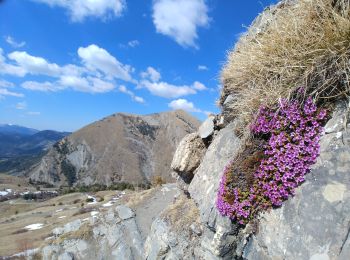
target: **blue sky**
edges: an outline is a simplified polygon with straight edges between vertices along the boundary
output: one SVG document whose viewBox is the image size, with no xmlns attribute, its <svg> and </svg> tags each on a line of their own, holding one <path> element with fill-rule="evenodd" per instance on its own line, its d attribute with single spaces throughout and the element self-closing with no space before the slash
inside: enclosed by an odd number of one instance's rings
<svg viewBox="0 0 350 260">
<path fill-rule="evenodd" d="M 216 106 L 220 85 L 220 70 L 225 61 L 227 52 L 245 29 L 264 8 L 275 0 L 248 0 L 244 1 L 222 0 L 148 0 L 144 1 L 130 0 L 5 0 L 0 3 L 0 123 L 13 123 L 39 129 L 49 129 L 73 131 L 113 113 L 120 112 L 146 114 L 182 108 L 202 120 L 211 112 L 218 113 L 220 109 Z"/>
</svg>

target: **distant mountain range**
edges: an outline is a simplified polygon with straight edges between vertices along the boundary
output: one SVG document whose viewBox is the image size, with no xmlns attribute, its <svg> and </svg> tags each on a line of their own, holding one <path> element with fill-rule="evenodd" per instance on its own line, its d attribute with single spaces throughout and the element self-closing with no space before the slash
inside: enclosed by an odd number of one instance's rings
<svg viewBox="0 0 350 260">
<path fill-rule="evenodd" d="M 21 175 L 23 174 L 36 163 L 38 163 L 44 154 L 50 149 L 53 144 L 70 134 L 66 132 L 60 132 L 49 130 L 41 131 L 34 129 L 16 125 L 2 124 L 0 127 L 0 173 L 7 173 L 15 175 Z"/>
</svg>

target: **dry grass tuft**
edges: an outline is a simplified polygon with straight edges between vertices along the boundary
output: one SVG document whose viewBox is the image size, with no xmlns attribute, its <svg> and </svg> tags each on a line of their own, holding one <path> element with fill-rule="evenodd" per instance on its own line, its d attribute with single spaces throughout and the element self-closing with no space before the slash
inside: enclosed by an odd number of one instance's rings
<svg viewBox="0 0 350 260">
<path fill-rule="evenodd" d="M 176 231 L 179 231 L 183 229 L 188 229 L 191 224 L 195 222 L 199 222 L 199 211 L 195 204 L 193 200 L 189 199 L 183 194 L 181 194 L 172 205 L 168 206 L 165 211 L 161 213 L 161 218 L 165 219 L 171 223 L 171 227 Z"/>
<path fill-rule="evenodd" d="M 93 238 L 93 228 L 88 223 L 84 223 L 77 231 L 74 231 L 66 233 L 60 236 L 55 240 L 51 243 L 56 244 L 61 244 L 66 240 L 72 240 L 79 239 L 87 241 Z"/>
<path fill-rule="evenodd" d="M 275 106 L 280 98 L 292 98 L 297 88 L 301 86 L 305 87 L 304 95 L 310 95 L 317 101 L 325 101 L 349 95 L 350 89 L 349 77 L 350 73 L 350 0 L 300 0 L 295 4 L 280 4 L 272 8 L 273 18 L 263 26 L 260 26 L 261 31 L 257 33 L 257 28 L 253 26 L 246 35 L 242 37 L 228 56 L 228 61 L 222 72 L 223 89 L 220 101 L 221 105 L 229 94 L 234 94 L 236 99 L 231 108 L 240 123 L 240 130 L 244 129 L 254 118 L 260 105 Z"/>
</svg>

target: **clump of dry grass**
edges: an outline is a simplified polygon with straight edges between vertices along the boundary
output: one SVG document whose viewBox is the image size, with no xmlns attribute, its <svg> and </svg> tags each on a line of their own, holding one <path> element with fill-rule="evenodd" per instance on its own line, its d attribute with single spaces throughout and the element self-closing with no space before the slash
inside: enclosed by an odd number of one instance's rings
<svg viewBox="0 0 350 260">
<path fill-rule="evenodd" d="M 193 200 L 189 199 L 183 194 L 181 194 L 172 205 L 168 206 L 162 213 L 160 217 L 170 222 L 173 230 L 178 231 L 184 229 L 188 229 L 191 224 L 195 222 L 199 222 L 199 211 L 195 204 Z"/>
<path fill-rule="evenodd" d="M 232 113 L 238 118 L 240 130 L 244 129 L 253 119 L 261 105 L 275 106 L 280 98 L 291 98 L 298 87 L 304 86 L 304 95 L 310 95 L 317 101 L 326 101 L 350 94 L 350 83 L 348 78 L 350 74 L 350 0 L 300 0 L 293 4 L 280 4 L 272 8 L 273 16 L 265 25 L 260 27 L 260 33 L 254 25 L 238 42 L 235 47 L 228 55 L 228 61 L 222 72 L 223 89 L 220 101 L 221 105 L 229 94 L 234 94 L 235 100 L 231 106 Z"/>
</svg>

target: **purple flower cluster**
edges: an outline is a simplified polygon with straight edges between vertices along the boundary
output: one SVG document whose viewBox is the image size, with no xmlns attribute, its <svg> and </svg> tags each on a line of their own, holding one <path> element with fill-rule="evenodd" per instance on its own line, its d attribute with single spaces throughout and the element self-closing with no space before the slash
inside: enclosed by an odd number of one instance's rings
<svg viewBox="0 0 350 260">
<path fill-rule="evenodd" d="M 254 175 L 254 186 L 249 188 L 249 192 L 242 191 L 238 188 L 228 189 L 228 178 L 232 164 L 226 168 L 222 177 L 218 194 L 217 207 L 221 214 L 236 220 L 242 224 L 246 223 L 259 209 L 264 209 L 274 206 L 280 206 L 284 200 L 295 193 L 295 189 L 305 180 L 305 175 L 310 169 L 311 165 L 315 163 L 320 150 L 319 141 L 323 129 L 322 125 L 326 118 L 326 111 L 318 108 L 309 97 L 302 108 L 296 101 L 292 102 L 285 100 L 280 101 L 279 109 L 275 112 L 267 108 L 262 107 L 259 112 L 258 118 L 251 128 L 252 132 L 256 135 L 262 134 L 268 137 L 268 142 L 264 148 L 265 158 L 261 160 L 260 165 Z"/>
</svg>

